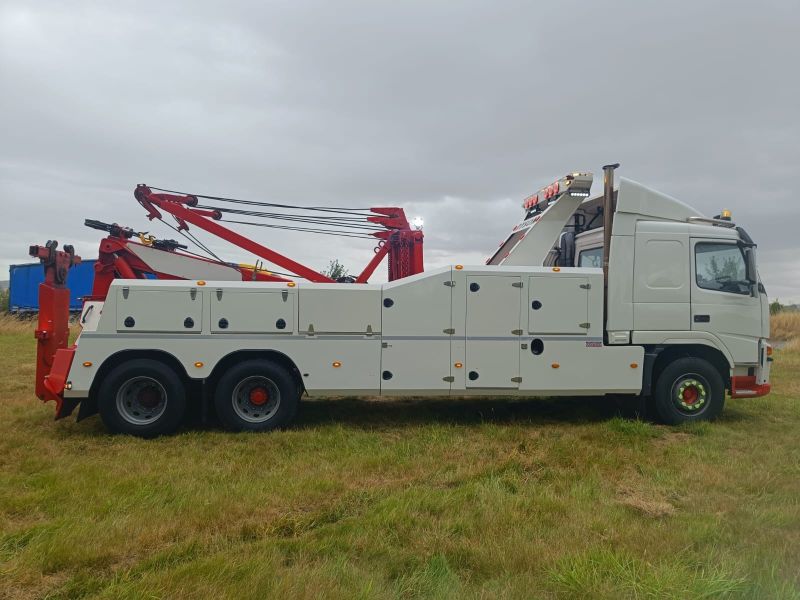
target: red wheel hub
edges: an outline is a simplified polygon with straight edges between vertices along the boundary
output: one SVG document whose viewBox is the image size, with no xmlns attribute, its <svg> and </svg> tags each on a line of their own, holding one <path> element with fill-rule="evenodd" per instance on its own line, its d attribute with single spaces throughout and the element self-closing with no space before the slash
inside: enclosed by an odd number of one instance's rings
<svg viewBox="0 0 800 600">
<path fill-rule="evenodd" d="M 683 401 L 687 404 L 691 405 L 698 401 L 699 394 L 697 388 L 694 386 L 688 386 L 683 392 Z"/>
<path fill-rule="evenodd" d="M 254 405 L 260 406 L 264 404 L 269 400 L 269 396 L 267 390 L 262 387 L 256 387 L 250 391 L 249 396 L 249 401 Z"/>
</svg>

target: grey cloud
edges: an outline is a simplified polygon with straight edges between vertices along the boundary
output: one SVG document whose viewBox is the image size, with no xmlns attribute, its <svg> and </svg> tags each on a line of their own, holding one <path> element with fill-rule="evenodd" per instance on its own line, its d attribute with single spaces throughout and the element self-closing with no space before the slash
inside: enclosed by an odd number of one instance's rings
<svg viewBox="0 0 800 600">
<path fill-rule="evenodd" d="M 4 132 L 0 142 L 1 266 L 25 260 L 26 245 L 54 237 L 77 242 L 88 257 L 98 236 L 81 226 L 85 216 L 173 234 L 148 222 L 130 194 L 138 182 L 191 191 L 288 202 L 364 206 L 399 204 L 426 218 L 426 254 L 429 264 L 485 259 L 519 217 L 519 199 L 573 168 L 596 170 L 607 161 L 622 161 L 621 173 L 691 203 L 709 215 L 728 207 L 759 243 L 764 277 L 772 295 L 800 298 L 794 225 L 800 214 L 793 187 L 800 155 L 799 87 L 793 75 L 800 55 L 800 13 L 795 2 L 610 2 L 272 2 L 101 3 L 88 1 L 68 3 L 5 3 L 0 14 L 0 116 Z M 255 229 L 253 234 L 286 254 L 320 268 L 334 255 L 358 267 L 367 261 L 373 244 Z M 227 258 L 249 259 L 233 249 L 213 246 Z"/>
</svg>

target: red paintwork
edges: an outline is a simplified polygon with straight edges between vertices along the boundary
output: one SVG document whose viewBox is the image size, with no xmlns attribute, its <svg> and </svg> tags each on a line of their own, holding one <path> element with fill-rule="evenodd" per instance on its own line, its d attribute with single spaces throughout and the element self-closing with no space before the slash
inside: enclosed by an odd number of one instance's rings
<svg viewBox="0 0 800 600">
<path fill-rule="evenodd" d="M 771 386 L 769 383 L 761 384 L 756 384 L 756 376 L 733 376 L 731 379 L 731 387 L 730 394 L 732 398 L 748 398 L 765 396 L 771 392 Z"/>
<path fill-rule="evenodd" d="M 45 401 L 55 400 L 57 417 L 62 414 L 63 392 L 75 348 L 67 348 L 69 333 L 69 291 L 66 285 L 69 268 L 81 261 L 80 257 L 75 256 L 71 246 L 65 246 L 65 251 L 57 251 L 58 242 L 52 241 L 45 246 L 31 246 L 29 252 L 32 257 L 39 258 L 45 271 L 45 281 L 39 285 L 39 309 L 38 324 L 34 334 L 37 340 L 37 359 L 35 381 L 36 396 Z"/>
</svg>

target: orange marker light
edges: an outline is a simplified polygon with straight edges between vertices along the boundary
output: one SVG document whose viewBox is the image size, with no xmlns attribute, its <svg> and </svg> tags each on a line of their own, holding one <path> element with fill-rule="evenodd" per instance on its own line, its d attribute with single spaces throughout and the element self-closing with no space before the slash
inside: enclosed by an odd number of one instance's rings
<svg viewBox="0 0 800 600">
<path fill-rule="evenodd" d="M 204 365 L 204 363 L 200 361 L 198 361 L 194 363 L 194 366 L 197 368 L 202 368 Z"/>
<path fill-rule="evenodd" d="M 457 362 L 455 363 L 454 364 L 455 368 L 459 369 L 463 367 L 463 364 L 461 362 Z"/>
<path fill-rule="evenodd" d="M 634 369 L 638 368 L 638 363 L 634 362 L 630 364 L 630 368 Z"/>
<path fill-rule="evenodd" d="M 457 270 L 461 270 L 463 269 L 463 265 L 457 264 L 459 265 L 455 265 L 455 269 Z"/>
<path fill-rule="evenodd" d="M 198 280 L 197 283 L 198 286 L 204 286 L 206 285 L 206 281 L 204 280 Z"/>
<path fill-rule="evenodd" d="M 294 282 L 288 282 L 287 285 L 287 287 L 291 287 L 292 288 L 296 286 L 296 283 Z"/>
<path fill-rule="evenodd" d="M 342 363 L 338 361 L 334 361 L 332 364 L 332 367 L 335 368 L 340 368 L 342 365 Z"/>
<path fill-rule="evenodd" d="M 555 362 L 551 364 L 551 367 L 554 369 L 558 369 L 560 366 L 560 364 Z"/>
<path fill-rule="evenodd" d="M 85 367 L 90 367 L 94 364 L 90 361 L 86 361 L 81 364 Z"/>
<path fill-rule="evenodd" d="M 560 272 L 560 267 L 553 267 L 552 270 L 554 272 Z"/>
<path fill-rule="evenodd" d="M 771 345 L 767 345 L 766 350 L 766 355 L 768 356 L 772 356 L 773 354 L 773 348 Z"/>
</svg>

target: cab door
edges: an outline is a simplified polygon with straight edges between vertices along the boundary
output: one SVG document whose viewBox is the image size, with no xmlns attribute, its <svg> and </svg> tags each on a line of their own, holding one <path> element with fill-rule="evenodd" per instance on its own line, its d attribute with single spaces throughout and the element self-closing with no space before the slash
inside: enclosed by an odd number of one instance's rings
<svg viewBox="0 0 800 600">
<path fill-rule="evenodd" d="M 725 344 L 736 362 L 758 362 L 758 342 L 762 332 L 761 313 L 761 303 L 757 289 L 748 279 L 747 264 L 743 249 L 734 241 L 714 239 L 692 239 L 691 328 L 697 331 L 706 331 L 715 335 Z"/>
<path fill-rule="evenodd" d="M 471 275 L 467 279 L 466 342 L 466 388 L 519 388 L 519 346 L 521 333 L 520 320 L 522 281 L 520 276 L 486 275 Z"/>
</svg>

